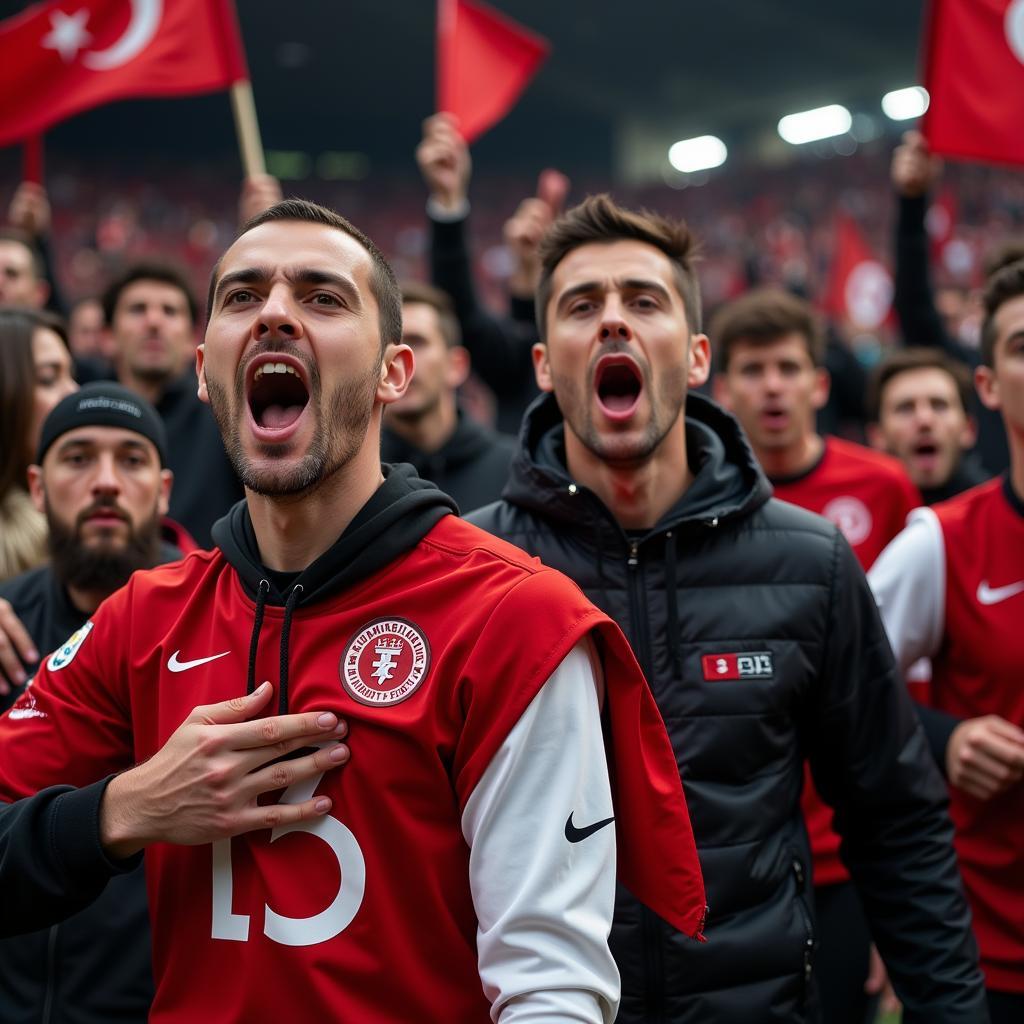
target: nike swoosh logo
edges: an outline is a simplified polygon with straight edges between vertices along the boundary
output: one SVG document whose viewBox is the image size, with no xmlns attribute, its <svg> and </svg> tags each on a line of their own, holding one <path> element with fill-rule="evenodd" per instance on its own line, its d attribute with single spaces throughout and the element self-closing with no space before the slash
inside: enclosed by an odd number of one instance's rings
<svg viewBox="0 0 1024 1024">
<path fill-rule="evenodd" d="M 183 672 L 210 662 L 214 661 L 231 653 L 230 651 L 223 652 L 215 655 L 191 661 L 179 661 L 180 650 L 174 652 L 170 657 L 167 663 L 167 668 L 174 673 Z"/>
<path fill-rule="evenodd" d="M 983 605 L 993 605 L 1024 592 L 1024 580 L 995 588 L 990 587 L 987 580 L 980 582 L 977 591 L 977 599 Z"/>
<path fill-rule="evenodd" d="M 614 821 L 614 816 L 602 820 L 580 828 L 575 827 L 573 823 L 573 813 L 570 813 L 565 824 L 565 838 L 571 843 L 579 843 Z"/>
</svg>

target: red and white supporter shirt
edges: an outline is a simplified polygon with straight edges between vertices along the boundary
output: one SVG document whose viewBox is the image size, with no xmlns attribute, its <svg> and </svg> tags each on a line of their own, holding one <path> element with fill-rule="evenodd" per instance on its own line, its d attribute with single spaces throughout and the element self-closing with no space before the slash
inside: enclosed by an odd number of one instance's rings
<svg viewBox="0 0 1024 1024">
<path fill-rule="evenodd" d="M 1024 504 L 1003 478 L 989 481 L 946 502 L 914 511 L 908 526 L 883 553 L 868 576 L 898 662 L 904 670 L 922 656 L 932 658 L 932 706 L 962 719 L 994 714 L 1024 728 Z M 985 802 L 951 786 L 951 814 L 956 830 L 956 849 L 980 948 L 987 986 L 997 990 L 1024 993 L 1024 782 Z"/>
<path fill-rule="evenodd" d="M 331 710 L 350 723 L 351 763 L 284 792 L 279 799 L 298 802 L 319 791 L 333 798 L 332 812 L 322 819 L 193 847 L 157 843 L 146 852 L 157 990 L 150 1020 L 158 1024 L 252 1021 L 452 1022 L 612 1021 L 618 1000 L 618 973 L 608 951 L 617 852 L 621 878 L 681 930 L 698 933 L 704 912 L 703 890 L 674 755 L 649 692 L 621 631 L 564 576 L 453 516 L 444 516 L 416 546 L 352 587 L 294 611 L 288 648 L 290 711 Z M 133 576 L 45 665 L 0 726 L 0 799 L 15 800 L 54 783 L 87 784 L 152 756 L 195 707 L 244 694 L 255 606 L 220 550 Z M 268 605 L 259 635 L 256 680 L 277 680 L 284 609 Z M 610 729 L 608 765 L 599 704 L 602 691 Z"/>
<path fill-rule="evenodd" d="M 897 459 L 861 445 L 833 437 L 826 437 L 822 456 L 812 469 L 797 477 L 771 481 L 776 497 L 821 515 L 833 522 L 841 531 L 866 572 L 885 547 L 903 528 L 911 510 L 921 505 L 920 495 Z M 809 769 L 805 769 L 805 781 L 802 804 L 813 856 L 815 885 L 843 882 L 849 877 L 839 857 L 839 838 L 832 828 L 833 811 L 821 799 L 813 785 Z"/>
</svg>

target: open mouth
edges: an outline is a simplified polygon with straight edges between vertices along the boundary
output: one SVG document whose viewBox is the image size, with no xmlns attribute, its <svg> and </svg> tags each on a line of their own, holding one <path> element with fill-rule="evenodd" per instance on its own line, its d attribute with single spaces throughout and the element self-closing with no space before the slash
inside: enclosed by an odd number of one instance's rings
<svg viewBox="0 0 1024 1024">
<path fill-rule="evenodd" d="M 309 392 L 300 368 L 291 361 L 269 358 L 259 361 L 250 372 L 250 382 L 248 390 L 248 403 L 254 424 L 265 432 L 283 432 L 294 426 L 301 416 L 309 401 Z"/>
<path fill-rule="evenodd" d="M 620 356 L 609 356 L 599 361 L 595 376 L 595 385 L 598 401 L 604 413 L 611 419 L 624 419 L 632 415 L 638 403 L 643 387 L 643 381 L 639 369 L 632 358 Z"/>
</svg>

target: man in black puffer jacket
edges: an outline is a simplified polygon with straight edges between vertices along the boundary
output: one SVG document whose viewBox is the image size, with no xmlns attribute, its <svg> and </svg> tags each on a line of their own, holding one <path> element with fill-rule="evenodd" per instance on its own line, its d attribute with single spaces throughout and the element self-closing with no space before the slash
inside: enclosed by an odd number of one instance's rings
<svg viewBox="0 0 1024 1024">
<path fill-rule="evenodd" d="M 592 600 L 615 618 L 631 639 L 675 744 L 706 881 L 709 904 L 705 946 L 687 939 L 622 891 L 612 941 L 624 983 L 619 1021 L 717 1024 L 819 1021 L 814 981 L 815 936 L 808 848 L 799 808 L 803 761 L 809 758 L 818 790 L 835 809 L 842 855 L 859 889 L 873 933 L 904 1006 L 904 1024 L 987 1022 L 981 975 L 955 860 L 943 786 L 901 681 L 861 570 L 843 537 L 825 520 L 775 499 L 736 422 L 713 403 L 687 391 L 707 379 L 709 342 L 699 331 L 699 300 L 686 225 L 624 210 L 598 196 L 570 212 L 548 234 L 537 303 L 542 342 L 534 351 L 538 383 L 549 394 L 530 407 L 504 500 L 468 518 L 573 577 Z"/>
</svg>

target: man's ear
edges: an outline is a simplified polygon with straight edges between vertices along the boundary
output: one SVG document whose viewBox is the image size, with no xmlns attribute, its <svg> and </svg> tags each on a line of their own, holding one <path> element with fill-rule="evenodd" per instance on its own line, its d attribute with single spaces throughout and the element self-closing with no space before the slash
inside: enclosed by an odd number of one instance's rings
<svg viewBox="0 0 1024 1024">
<path fill-rule="evenodd" d="M 998 380 L 991 367 L 984 365 L 979 365 L 975 371 L 975 387 L 981 403 L 988 409 L 998 412 L 1001 408 L 1001 399 Z"/>
<path fill-rule="evenodd" d="M 199 344 L 196 349 L 196 370 L 198 381 L 198 398 L 209 405 L 209 398 L 207 384 L 205 374 L 205 344 Z"/>
<path fill-rule="evenodd" d="M 38 512 L 43 513 L 45 510 L 45 492 L 42 477 L 42 467 L 35 464 L 28 466 L 27 475 L 27 479 L 30 495 L 33 505 Z"/>
<path fill-rule="evenodd" d="M 812 407 L 817 411 L 821 410 L 827 403 L 829 398 L 831 387 L 831 379 L 828 370 L 823 367 L 817 367 L 815 370 L 815 379 L 812 394 Z"/>
<path fill-rule="evenodd" d="M 375 395 L 376 400 L 384 405 L 388 405 L 398 400 L 405 394 L 415 370 L 415 359 L 411 346 L 400 343 L 392 343 L 387 346 L 381 366 L 380 376 Z"/>
<path fill-rule="evenodd" d="M 879 451 L 887 451 L 884 433 L 878 422 L 869 422 L 865 424 L 865 437 L 871 447 Z"/>
<path fill-rule="evenodd" d="M 538 387 L 541 391 L 549 393 L 554 391 L 548 356 L 548 349 L 546 343 L 538 342 L 532 346 L 532 355 L 536 381 Z"/>
<path fill-rule="evenodd" d="M 157 503 L 157 508 L 160 515 L 163 516 L 167 515 L 169 510 L 169 503 L 173 482 L 173 474 L 171 470 L 165 468 L 160 471 L 160 484 Z"/>
<path fill-rule="evenodd" d="M 457 345 L 447 349 L 445 380 L 446 386 L 452 390 L 459 388 L 468 378 L 471 368 L 471 357 L 469 352 L 465 347 Z"/>
<path fill-rule="evenodd" d="M 688 363 L 688 388 L 692 390 L 702 386 L 707 380 L 710 374 L 711 350 L 709 339 L 706 334 L 695 334 L 690 338 L 687 355 Z"/>
<path fill-rule="evenodd" d="M 37 308 L 43 309 L 51 293 L 51 287 L 48 281 L 42 279 L 38 279 L 35 286 Z"/>
</svg>

